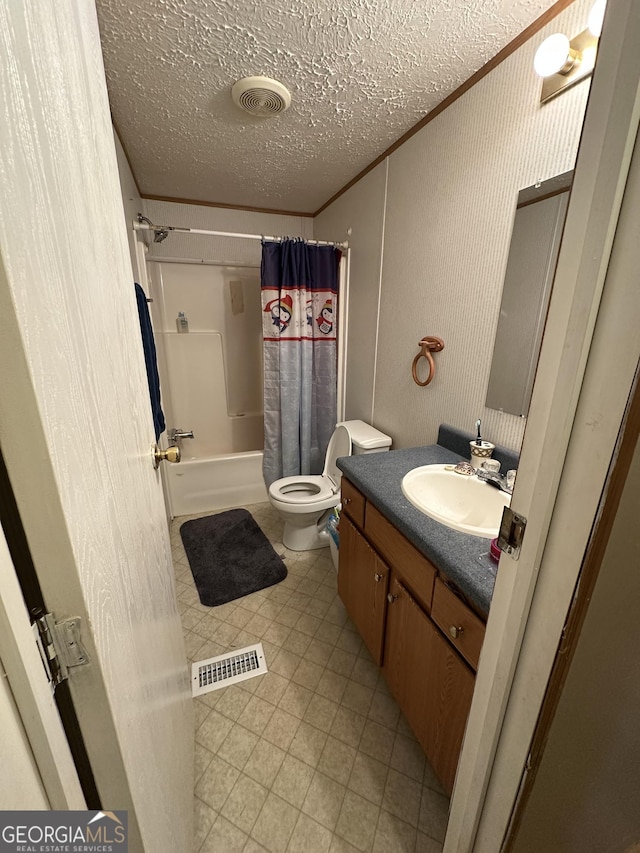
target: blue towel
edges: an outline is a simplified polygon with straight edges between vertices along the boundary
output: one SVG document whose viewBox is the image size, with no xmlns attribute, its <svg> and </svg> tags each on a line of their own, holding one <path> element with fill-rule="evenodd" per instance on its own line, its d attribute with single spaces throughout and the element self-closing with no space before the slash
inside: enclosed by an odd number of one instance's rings
<svg viewBox="0 0 640 853">
<path fill-rule="evenodd" d="M 156 442 L 165 428 L 165 420 L 161 405 L 160 381 L 157 366 L 156 350 L 146 294 L 139 284 L 135 283 L 136 296 L 147 375 Z"/>
</svg>

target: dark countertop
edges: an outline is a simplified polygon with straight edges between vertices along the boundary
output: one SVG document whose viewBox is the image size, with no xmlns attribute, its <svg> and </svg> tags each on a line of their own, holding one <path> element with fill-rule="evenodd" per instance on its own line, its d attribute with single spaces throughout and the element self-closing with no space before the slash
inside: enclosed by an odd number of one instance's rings
<svg viewBox="0 0 640 853">
<path fill-rule="evenodd" d="M 422 513 L 407 500 L 400 489 L 403 476 L 414 468 L 423 465 L 457 463 L 463 457 L 440 444 L 339 458 L 337 464 L 347 478 L 450 580 L 454 582 L 474 606 L 486 616 L 489 610 L 498 566 L 489 556 L 490 540 L 458 532 L 443 525 Z"/>
</svg>

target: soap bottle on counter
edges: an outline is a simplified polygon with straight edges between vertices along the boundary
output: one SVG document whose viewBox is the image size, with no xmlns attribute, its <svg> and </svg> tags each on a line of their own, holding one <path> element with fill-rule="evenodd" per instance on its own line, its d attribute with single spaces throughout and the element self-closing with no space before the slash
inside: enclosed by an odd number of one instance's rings
<svg viewBox="0 0 640 853">
<path fill-rule="evenodd" d="M 178 333 L 185 333 L 189 332 L 189 328 L 188 321 L 183 311 L 179 313 L 176 320 L 177 329 Z"/>
</svg>

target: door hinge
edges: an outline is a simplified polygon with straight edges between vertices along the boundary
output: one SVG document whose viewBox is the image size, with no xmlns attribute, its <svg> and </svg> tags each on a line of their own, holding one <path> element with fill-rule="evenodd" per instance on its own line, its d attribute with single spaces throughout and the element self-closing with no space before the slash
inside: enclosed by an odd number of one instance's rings
<svg viewBox="0 0 640 853">
<path fill-rule="evenodd" d="M 68 672 L 69 668 L 89 663 L 90 658 L 80 638 L 81 621 L 79 617 L 75 617 L 57 622 L 51 612 L 36 617 L 32 626 L 40 655 L 53 693 L 60 683 L 68 678 Z"/>
<path fill-rule="evenodd" d="M 514 559 L 518 561 L 527 522 L 526 518 L 517 514 L 509 507 L 504 508 L 498 539 L 498 546 L 500 550 L 509 555 Z"/>
</svg>

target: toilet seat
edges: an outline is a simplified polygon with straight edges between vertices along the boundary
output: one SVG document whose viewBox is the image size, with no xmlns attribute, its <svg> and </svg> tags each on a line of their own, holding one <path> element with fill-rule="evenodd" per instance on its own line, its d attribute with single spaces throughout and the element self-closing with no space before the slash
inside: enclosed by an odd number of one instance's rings
<svg viewBox="0 0 640 853">
<path fill-rule="evenodd" d="M 324 469 L 322 475 L 298 475 L 286 477 L 276 480 L 269 488 L 269 496 L 274 500 L 293 507 L 300 507 L 307 506 L 321 508 L 328 501 L 330 506 L 339 501 L 341 473 L 335 462 L 337 458 L 351 455 L 352 447 L 351 436 L 347 428 L 343 424 L 338 424 L 333 432 L 326 451 Z"/>
<path fill-rule="evenodd" d="M 269 493 L 271 497 L 284 503 L 301 505 L 316 504 L 334 496 L 339 492 L 339 488 L 328 476 L 306 476 L 299 475 L 279 479 L 270 486 Z"/>
</svg>

